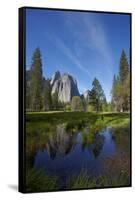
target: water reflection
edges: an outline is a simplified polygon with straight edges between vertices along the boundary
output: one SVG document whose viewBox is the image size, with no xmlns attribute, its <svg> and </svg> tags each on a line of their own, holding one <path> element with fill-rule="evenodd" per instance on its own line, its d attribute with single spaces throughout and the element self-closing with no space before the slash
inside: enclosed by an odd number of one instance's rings
<svg viewBox="0 0 135 200">
<path fill-rule="evenodd" d="M 76 136 L 75 132 L 74 134 L 70 132 L 66 132 L 65 130 L 65 126 L 63 125 L 58 125 L 56 128 L 56 134 L 50 136 L 46 145 L 46 147 L 48 154 L 50 158 L 55 159 L 56 155 L 62 156 L 63 157 L 68 154 L 72 151 L 75 145 L 76 141 Z"/>
<path fill-rule="evenodd" d="M 87 127 L 83 133 L 82 131 L 82 135 L 81 148 L 83 152 L 85 149 L 89 149 L 87 150 L 95 156 L 96 159 L 100 154 L 101 152 L 102 151 L 105 140 L 105 138 L 104 134 L 100 134 L 100 131 L 98 131 L 94 132 L 90 130 L 91 129 Z"/>
<path fill-rule="evenodd" d="M 26 156 L 27 160 L 26 160 L 28 168 L 36 167 L 37 169 L 44 168 L 46 172 L 50 175 L 56 175 L 62 179 L 66 179 L 70 175 L 80 172 L 82 168 L 87 168 L 87 170 L 94 174 L 101 174 L 104 163 L 105 158 L 109 156 L 117 155 L 120 151 L 123 152 L 128 152 L 130 149 L 130 144 L 129 129 L 125 128 L 112 128 L 110 127 L 94 131 L 89 125 L 80 130 L 73 129 L 73 127 L 67 131 L 66 124 L 60 124 L 53 127 L 51 127 L 51 130 L 40 127 L 40 128 L 36 133 L 32 132 L 30 134 L 27 138 L 27 151 Z"/>
<path fill-rule="evenodd" d="M 108 173 L 108 177 L 113 177 L 121 175 L 122 172 L 126 173 L 128 178 L 130 175 L 130 131 L 129 127 L 110 127 L 102 128 L 98 129 L 93 126 L 88 125 L 82 126 L 80 130 L 77 126 L 73 127 L 73 124 L 56 124 L 55 126 L 51 126 L 51 124 L 43 123 L 38 128 L 38 125 L 29 131 L 27 135 L 26 147 L 26 159 L 27 169 L 30 170 L 34 168 L 34 170 L 38 171 L 42 169 L 45 173 L 45 175 L 58 178 L 60 188 L 64 188 L 68 178 L 79 174 L 83 169 L 87 170 L 88 174 L 93 177 L 104 175 L 104 172 Z"/>
<path fill-rule="evenodd" d="M 101 135 L 97 133 L 94 138 L 93 151 L 94 156 L 97 158 L 100 154 L 101 150 L 102 150 L 105 139 L 105 136 L 103 135 Z"/>
<path fill-rule="evenodd" d="M 64 157 L 65 156 L 68 154 L 72 153 L 76 147 L 77 143 L 78 144 L 82 147 L 81 148 L 83 152 L 85 148 L 86 149 L 91 153 L 93 154 L 96 159 L 100 154 L 102 150 L 105 141 L 105 137 L 104 134 L 100 134 L 99 132 L 94 133 L 92 132 L 88 132 L 88 126 L 85 130 L 85 133 L 81 132 L 81 133 L 76 132 L 72 133 L 72 131 L 66 131 L 65 125 L 59 125 L 56 128 L 56 130 L 55 134 L 49 136 L 48 140 L 46 144 L 46 149 L 48 154 L 50 158 L 54 160 L 56 156 Z"/>
</svg>

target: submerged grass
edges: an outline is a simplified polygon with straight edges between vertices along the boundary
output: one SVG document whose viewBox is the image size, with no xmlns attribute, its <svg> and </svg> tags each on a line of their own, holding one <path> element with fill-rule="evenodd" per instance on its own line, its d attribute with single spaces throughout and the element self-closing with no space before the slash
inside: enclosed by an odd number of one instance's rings
<svg viewBox="0 0 135 200">
<path fill-rule="evenodd" d="M 96 188 L 112 187 L 129 186 L 130 186 L 130 177 L 128 173 L 123 171 L 119 174 L 116 172 L 118 171 L 116 171 L 114 176 L 107 174 L 106 173 L 98 176 L 90 176 L 86 169 L 85 171 L 81 171 L 79 175 L 75 176 L 72 176 L 67 182 L 66 188 L 71 190 L 74 189 L 79 189 Z"/>
<path fill-rule="evenodd" d="M 43 170 L 37 170 L 33 168 L 31 169 L 29 169 L 26 174 L 26 186 L 27 192 L 34 192 L 49 191 L 56 190 L 58 189 L 57 178 L 55 177 L 51 177 L 47 176 Z"/>
</svg>

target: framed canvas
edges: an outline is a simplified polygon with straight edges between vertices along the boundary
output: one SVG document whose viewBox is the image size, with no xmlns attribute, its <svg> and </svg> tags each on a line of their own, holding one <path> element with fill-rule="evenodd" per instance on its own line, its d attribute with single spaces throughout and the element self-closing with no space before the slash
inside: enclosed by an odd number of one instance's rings
<svg viewBox="0 0 135 200">
<path fill-rule="evenodd" d="M 94 11 L 25 7 L 19 9 L 19 191 L 24 193 L 58 191 L 123 187 L 131 187 L 131 79 L 131 68 L 132 64 L 131 53 L 132 49 L 131 42 L 131 13 L 108 12 Z"/>
</svg>

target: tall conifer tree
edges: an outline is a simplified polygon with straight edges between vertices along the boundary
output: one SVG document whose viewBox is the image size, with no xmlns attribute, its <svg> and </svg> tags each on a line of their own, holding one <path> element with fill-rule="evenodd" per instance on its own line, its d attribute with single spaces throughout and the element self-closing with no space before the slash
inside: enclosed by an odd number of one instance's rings
<svg viewBox="0 0 135 200">
<path fill-rule="evenodd" d="M 90 102 L 93 106 L 96 111 L 98 111 L 102 110 L 103 103 L 104 104 L 106 104 L 106 98 L 104 92 L 100 83 L 97 78 L 95 78 L 92 83 L 93 89 L 92 87 L 91 93 Z"/>
<path fill-rule="evenodd" d="M 30 89 L 31 95 L 31 109 L 35 111 L 39 111 L 41 110 L 43 105 L 42 104 L 42 79 L 43 81 L 42 72 L 42 65 L 40 49 L 38 48 L 36 48 L 33 54 L 32 60 L 31 75 L 31 85 Z"/>
<path fill-rule="evenodd" d="M 129 70 L 128 65 L 128 61 L 124 50 L 122 50 L 121 56 L 120 60 L 119 73 L 120 82 L 123 84 L 126 79 L 128 75 Z"/>
<path fill-rule="evenodd" d="M 124 50 L 122 50 L 121 56 L 120 58 L 119 73 L 116 79 L 115 75 L 114 78 L 112 88 L 112 103 L 115 111 L 119 111 L 121 112 L 128 111 L 130 108 L 130 68 L 128 63 L 128 59 L 127 58 Z"/>
<path fill-rule="evenodd" d="M 45 80 L 44 91 L 44 98 L 43 102 L 44 106 L 44 110 L 48 111 L 52 109 L 52 103 L 51 90 L 50 79 L 46 79 L 48 80 Z"/>
</svg>

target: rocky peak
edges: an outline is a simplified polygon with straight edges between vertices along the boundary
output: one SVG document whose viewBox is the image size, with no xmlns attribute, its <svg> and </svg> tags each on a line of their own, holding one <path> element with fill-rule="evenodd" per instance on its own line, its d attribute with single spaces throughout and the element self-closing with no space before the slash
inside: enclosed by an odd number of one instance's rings
<svg viewBox="0 0 135 200">
<path fill-rule="evenodd" d="M 51 82 L 50 82 L 52 86 L 53 86 L 55 82 L 61 78 L 61 75 L 59 71 L 56 71 L 53 75 L 51 79 Z"/>
<path fill-rule="evenodd" d="M 55 79 L 55 80 L 52 85 L 52 94 L 56 92 L 58 92 L 58 95 L 59 101 L 63 102 L 67 102 L 71 101 L 72 97 L 75 96 L 80 96 L 78 89 L 76 80 L 69 74 L 68 73 L 64 73 L 59 79 Z"/>
</svg>

